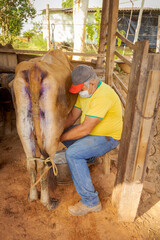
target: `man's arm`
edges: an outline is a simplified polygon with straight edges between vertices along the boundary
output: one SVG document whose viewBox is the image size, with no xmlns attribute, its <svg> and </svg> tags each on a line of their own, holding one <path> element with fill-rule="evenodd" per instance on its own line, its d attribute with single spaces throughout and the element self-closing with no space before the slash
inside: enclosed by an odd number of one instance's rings
<svg viewBox="0 0 160 240">
<path fill-rule="evenodd" d="M 91 117 L 86 116 L 84 122 L 81 124 L 77 126 L 62 134 L 61 139 L 59 140 L 63 141 L 75 139 L 78 139 L 87 135 L 91 132 L 94 128 L 102 119 Z"/>
<path fill-rule="evenodd" d="M 76 121 L 81 115 L 82 113 L 81 109 L 74 107 L 73 107 L 71 111 L 68 116 L 68 117 L 66 121 L 65 128 L 66 129 L 73 125 Z"/>
</svg>

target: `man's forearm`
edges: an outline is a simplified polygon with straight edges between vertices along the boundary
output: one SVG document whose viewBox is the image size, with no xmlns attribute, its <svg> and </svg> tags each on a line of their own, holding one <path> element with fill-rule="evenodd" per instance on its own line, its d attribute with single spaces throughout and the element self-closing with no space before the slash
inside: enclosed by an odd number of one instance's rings
<svg viewBox="0 0 160 240">
<path fill-rule="evenodd" d="M 63 134 L 62 135 L 60 140 L 63 141 L 75 139 L 78 139 L 85 136 L 89 134 L 88 129 L 81 124 L 77 126 L 68 131 Z"/>
</svg>

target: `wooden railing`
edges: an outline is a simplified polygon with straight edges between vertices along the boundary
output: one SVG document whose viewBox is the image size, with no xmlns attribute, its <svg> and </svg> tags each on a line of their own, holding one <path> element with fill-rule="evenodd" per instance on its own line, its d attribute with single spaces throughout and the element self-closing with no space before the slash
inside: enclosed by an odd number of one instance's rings
<svg viewBox="0 0 160 240">
<path fill-rule="evenodd" d="M 23 54 L 38 54 L 42 55 L 48 52 L 46 51 L 30 50 L 18 50 L 14 49 L 0 48 L 0 53 L 8 53 Z M 64 52 L 68 55 L 83 56 L 90 57 L 92 57 L 90 56 L 103 58 L 107 55 L 103 54 L 99 53 L 100 54 L 94 53 L 85 53 L 69 52 Z"/>
<path fill-rule="evenodd" d="M 119 96 L 121 100 L 122 104 L 125 110 L 126 102 L 124 95 L 123 97 L 124 93 L 122 96 L 121 90 L 123 90 L 126 95 L 128 92 L 128 87 L 126 85 L 115 72 L 114 70 L 113 72 L 113 79 L 112 84 L 111 84 L 113 88 Z M 130 41 L 123 36 L 123 35 L 118 32 L 116 32 L 116 36 L 121 39 L 123 43 L 124 43 L 132 50 L 136 49 L 135 48 L 135 45 Z M 126 58 L 126 57 L 122 55 L 117 51 L 115 51 L 115 55 L 121 60 L 130 67 L 131 67 L 132 63 L 131 61 Z M 116 85 L 117 82 L 120 87 L 117 87 L 117 83 Z"/>
</svg>

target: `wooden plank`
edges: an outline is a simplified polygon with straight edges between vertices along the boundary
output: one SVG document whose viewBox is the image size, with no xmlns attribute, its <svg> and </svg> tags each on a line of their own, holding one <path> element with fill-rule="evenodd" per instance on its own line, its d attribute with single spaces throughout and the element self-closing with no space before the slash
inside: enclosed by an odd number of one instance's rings
<svg viewBox="0 0 160 240">
<path fill-rule="evenodd" d="M 128 93 L 128 89 L 124 83 L 123 82 L 114 71 L 113 73 L 113 77 L 118 81 L 122 88 L 126 93 Z"/>
<path fill-rule="evenodd" d="M 107 39 L 108 31 L 108 25 L 109 9 L 109 0 L 103 0 L 102 11 L 101 24 L 100 37 L 99 42 L 99 46 L 98 53 L 100 53 L 104 54 L 105 52 L 105 48 Z M 97 64 L 96 67 L 98 68 L 102 68 L 103 66 L 103 58 L 99 58 L 98 56 L 97 60 Z"/>
<path fill-rule="evenodd" d="M 149 62 L 148 63 L 150 67 L 150 70 L 160 70 L 160 63 L 159 65 L 160 59 L 160 53 L 158 54 L 153 53 L 149 53 L 148 56 L 149 59 L 148 60 Z"/>
<path fill-rule="evenodd" d="M 47 51 L 43 51 L 31 50 L 24 50 L 8 49 L 0 49 L 0 54 L 1 52 L 4 53 L 11 53 L 22 54 L 26 53 L 27 54 L 40 54 L 42 55 L 47 53 Z M 92 57 L 101 57 L 103 58 L 107 55 L 103 54 L 89 53 L 80 53 L 68 52 L 64 52 L 68 55 L 73 55 L 90 57 L 94 56 Z"/>
<path fill-rule="evenodd" d="M 114 60 L 114 56 L 116 40 L 117 20 L 118 22 L 118 12 L 119 0 L 110 0 L 109 7 L 109 19 L 108 32 L 107 45 L 106 62 L 106 67 L 105 82 L 109 84 L 110 85 L 112 85 L 113 78 Z"/>
<path fill-rule="evenodd" d="M 116 36 L 122 40 L 122 42 L 123 42 L 129 47 L 134 50 L 135 48 L 135 44 L 134 44 L 123 36 L 123 35 L 118 32 L 116 32 Z"/>
<path fill-rule="evenodd" d="M 135 50 L 133 56 L 133 61 L 131 69 L 128 91 L 126 107 L 125 111 L 123 129 L 120 146 L 118 160 L 118 167 L 115 185 L 113 192 L 112 199 L 113 204 L 117 207 L 119 218 L 124 221 L 134 221 L 137 211 L 143 185 L 142 183 L 135 183 L 133 177 L 133 173 L 135 165 L 135 157 L 137 146 L 139 140 L 140 128 L 142 119 L 136 110 L 136 103 L 141 111 L 144 101 L 147 81 L 148 71 L 148 59 L 149 41 L 144 41 L 142 42 L 137 42 L 135 45 Z"/>
<path fill-rule="evenodd" d="M 160 71 L 150 71 L 145 96 L 142 114 L 140 111 L 139 113 L 142 117 L 141 125 L 140 128 L 141 128 L 140 133 L 139 142 L 136 153 L 134 171 L 133 169 L 132 178 L 137 182 L 141 182 L 145 160 L 146 160 L 146 155 L 148 143 L 151 131 L 152 123 L 154 116 L 154 111 L 157 98 L 160 92 Z"/>
<path fill-rule="evenodd" d="M 6 53 L 0 53 L 0 72 L 14 72 L 14 70 L 17 64 L 17 58 L 16 54 L 12 53 L 4 54 Z"/>
<path fill-rule="evenodd" d="M 10 66 L 12 67 L 8 66 L 1 66 L 0 64 L 0 72 L 5 73 L 14 73 L 15 71 L 16 66 L 14 67 Z"/>
<path fill-rule="evenodd" d="M 119 58 L 124 62 L 130 66 L 132 65 L 131 61 L 130 61 L 119 53 L 118 51 L 115 51 L 115 55 Z"/>
<path fill-rule="evenodd" d="M 112 81 L 112 86 L 113 88 L 120 98 L 121 101 L 125 109 L 126 103 L 126 102 L 123 97 L 122 95 L 114 83 Z"/>
</svg>

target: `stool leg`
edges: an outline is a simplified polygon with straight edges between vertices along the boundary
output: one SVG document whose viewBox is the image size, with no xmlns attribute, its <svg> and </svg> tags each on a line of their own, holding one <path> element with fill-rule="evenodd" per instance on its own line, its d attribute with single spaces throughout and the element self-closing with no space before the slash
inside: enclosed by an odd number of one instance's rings
<svg viewBox="0 0 160 240">
<path fill-rule="evenodd" d="M 104 157 L 104 165 L 103 163 L 104 167 L 104 173 L 105 175 L 110 174 L 110 163 L 111 165 L 110 154 L 108 153 L 106 153 Z"/>
</svg>

